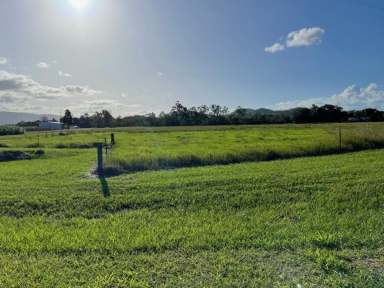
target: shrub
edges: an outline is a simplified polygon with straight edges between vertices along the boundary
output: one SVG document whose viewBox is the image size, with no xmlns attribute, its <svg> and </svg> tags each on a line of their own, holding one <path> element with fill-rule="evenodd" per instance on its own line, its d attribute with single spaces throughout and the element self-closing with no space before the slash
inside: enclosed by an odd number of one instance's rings
<svg viewBox="0 0 384 288">
<path fill-rule="evenodd" d="M 37 148 L 42 147 L 42 145 L 37 143 L 33 143 L 35 144 L 29 144 L 24 147 L 28 148 Z"/>
<path fill-rule="evenodd" d="M 10 135 L 14 135 L 23 134 L 24 132 L 21 128 L 14 126 L 0 126 L 0 136 Z"/>
<path fill-rule="evenodd" d="M 34 150 L 34 154 L 37 156 L 39 156 L 39 157 L 44 155 L 45 154 L 44 150 L 40 149 L 39 149 L 35 151 Z"/>
<path fill-rule="evenodd" d="M 30 154 L 20 151 L 1 151 L 0 154 L 0 162 L 10 161 L 23 160 L 29 160 L 32 158 Z"/>
<path fill-rule="evenodd" d="M 69 149 L 67 148 L 76 149 L 88 149 L 93 148 L 97 145 L 94 143 L 74 143 L 66 144 L 60 143 L 56 145 L 55 144 L 55 148 L 60 149 Z"/>
</svg>

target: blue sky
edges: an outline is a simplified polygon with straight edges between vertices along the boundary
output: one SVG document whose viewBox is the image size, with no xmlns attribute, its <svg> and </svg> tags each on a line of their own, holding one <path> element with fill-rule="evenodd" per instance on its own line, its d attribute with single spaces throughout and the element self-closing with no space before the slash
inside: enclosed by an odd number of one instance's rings
<svg viewBox="0 0 384 288">
<path fill-rule="evenodd" d="M 166 111 L 177 99 L 187 106 L 214 103 L 234 108 L 238 106 L 254 108 L 265 107 L 285 109 L 289 107 L 328 103 L 341 105 L 349 109 L 371 106 L 384 109 L 384 1 L 377 0 L 189 0 L 1 0 L 0 5 L 0 34 L 2 38 L 0 49 L 0 110 L 46 113 L 59 113 L 67 107 L 76 113 L 91 112 L 104 108 L 111 110 L 115 115 Z"/>
</svg>

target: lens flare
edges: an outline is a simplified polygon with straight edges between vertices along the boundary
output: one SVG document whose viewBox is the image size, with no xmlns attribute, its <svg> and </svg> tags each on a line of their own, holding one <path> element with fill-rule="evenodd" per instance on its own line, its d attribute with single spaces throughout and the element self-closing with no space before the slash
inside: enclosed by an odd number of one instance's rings
<svg viewBox="0 0 384 288">
<path fill-rule="evenodd" d="M 69 0 L 70 5 L 77 10 L 80 11 L 84 10 L 89 4 L 90 1 L 88 0 Z"/>
</svg>

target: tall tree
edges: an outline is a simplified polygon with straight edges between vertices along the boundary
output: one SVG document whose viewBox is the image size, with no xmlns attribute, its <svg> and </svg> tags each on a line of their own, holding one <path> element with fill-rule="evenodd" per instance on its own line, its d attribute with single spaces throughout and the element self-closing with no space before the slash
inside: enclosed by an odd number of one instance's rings
<svg viewBox="0 0 384 288">
<path fill-rule="evenodd" d="M 101 114 L 102 112 L 103 123 L 104 121 L 103 126 L 106 127 L 112 127 L 113 121 L 114 119 L 110 112 L 106 110 L 102 110 Z"/>
<path fill-rule="evenodd" d="M 72 114 L 70 110 L 66 109 L 64 115 L 65 116 L 61 118 L 61 121 L 68 130 L 73 123 L 73 119 Z"/>
</svg>

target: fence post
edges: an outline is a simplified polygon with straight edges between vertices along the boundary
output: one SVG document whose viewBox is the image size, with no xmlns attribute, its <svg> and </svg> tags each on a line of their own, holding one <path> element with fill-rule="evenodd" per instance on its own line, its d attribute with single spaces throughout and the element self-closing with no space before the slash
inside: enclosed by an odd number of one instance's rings
<svg viewBox="0 0 384 288">
<path fill-rule="evenodd" d="M 104 174 L 103 173 L 103 144 L 101 143 L 97 143 L 97 173 L 100 175 Z"/>
<path fill-rule="evenodd" d="M 115 145 L 115 137 L 114 133 L 111 133 L 110 137 L 111 135 L 111 145 Z"/>
<path fill-rule="evenodd" d="M 339 127 L 339 152 L 343 151 L 342 150 L 342 140 L 341 127 Z"/>
</svg>

